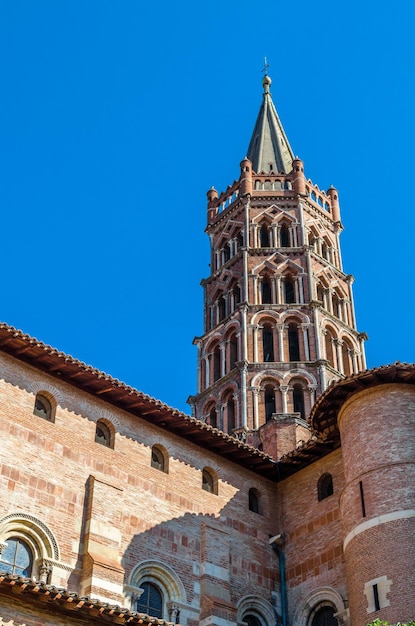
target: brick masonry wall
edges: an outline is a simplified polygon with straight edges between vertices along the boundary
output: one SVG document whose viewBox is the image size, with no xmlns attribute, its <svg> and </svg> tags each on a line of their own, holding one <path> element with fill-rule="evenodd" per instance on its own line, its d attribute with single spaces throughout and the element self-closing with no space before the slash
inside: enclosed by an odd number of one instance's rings
<svg viewBox="0 0 415 626">
<path fill-rule="evenodd" d="M 268 481 L 207 451 L 117 409 L 10 357 L 2 355 L 0 364 L 2 375 L 0 382 L 1 488 L 0 516 L 18 512 L 34 516 L 47 525 L 56 538 L 61 552 L 61 561 L 74 569 L 67 580 L 61 579 L 58 583 L 74 590 L 95 594 L 115 602 L 129 603 L 128 594 L 123 597 L 115 590 L 120 570 L 125 570 L 124 583 L 139 584 L 130 578 L 138 564 L 146 560 L 156 561 L 169 566 L 181 581 L 185 594 L 183 605 L 195 607 L 200 606 L 201 582 L 209 582 L 209 595 L 227 586 L 229 601 L 234 607 L 241 597 L 253 592 L 269 602 L 276 577 L 276 559 L 267 538 L 275 533 L 275 486 Z M 54 394 L 58 401 L 54 424 L 33 415 L 35 394 L 42 389 Z M 114 450 L 94 442 L 95 424 L 100 417 L 113 421 L 117 426 Z M 151 467 L 151 446 L 160 443 L 169 454 L 169 474 Z M 218 478 L 218 496 L 202 490 L 202 470 L 209 466 Z M 259 492 L 264 515 L 248 511 L 248 492 L 251 487 Z M 202 528 L 208 528 L 213 542 L 207 554 L 201 552 Z M 102 562 L 92 565 L 90 558 L 82 559 L 85 548 Z M 94 496 L 91 504 L 86 488 L 94 477 Z M 181 621 L 185 623 L 195 614 L 182 608 Z M 93 578 L 94 574 L 99 581 L 94 589 Z"/>
<path fill-rule="evenodd" d="M 341 451 L 337 450 L 329 455 L 286 480 L 280 485 L 278 498 L 279 520 L 279 532 L 285 534 L 285 558 L 289 612 L 292 620 L 298 609 L 310 593 L 317 589 L 328 587 L 335 589 L 343 598 L 347 599 L 344 564 L 343 545 L 343 536 L 340 516 L 339 501 L 344 485 L 344 475 Z M 330 473 L 333 478 L 334 494 L 318 502 L 317 486 L 318 480 L 325 473 Z"/>
</svg>

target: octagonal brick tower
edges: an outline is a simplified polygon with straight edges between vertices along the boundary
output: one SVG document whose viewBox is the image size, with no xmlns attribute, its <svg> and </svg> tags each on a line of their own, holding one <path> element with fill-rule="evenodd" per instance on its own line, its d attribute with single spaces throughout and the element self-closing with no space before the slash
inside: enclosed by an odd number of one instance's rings
<svg viewBox="0 0 415 626">
<path fill-rule="evenodd" d="M 207 231 L 211 246 L 210 275 L 202 281 L 204 292 L 204 334 L 194 340 L 198 347 L 198 393 L 189 399 L 195 417 L 256 446 L 276 458 L 293 449 L 300 440 L 306 440 L 309 435 L 306 419 L 316 399 L 332 380 L 365 368 L 364 336 L 356 328 L 352 289 L 353 278 L 343 272 L 339 240 L 342 229 L 337 189 L 331 187 L 326 193 L 305 178 L 303 162 L 294 156 L 272 100 L 270 91 L 271 79 L 266 74 L 263 79 L 263 99 L 246 156 L 241 163 L 239 179 L 220 194 L 213 188 L 208 191 Z"/>
</svg>

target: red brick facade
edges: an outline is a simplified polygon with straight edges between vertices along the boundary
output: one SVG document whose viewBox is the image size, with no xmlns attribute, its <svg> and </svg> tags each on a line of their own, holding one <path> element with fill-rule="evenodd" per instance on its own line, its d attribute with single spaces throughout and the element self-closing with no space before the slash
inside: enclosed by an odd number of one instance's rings
<svg viewBox="0 0 415 626">
<path fill-rule="evenodd" d="M 190 399 L 194 412 L 193 419 L 3 324 L 0 337 L 0 626 L 66 625 L 79 623 L 152 624 L 142 613 L 188 626 L 320 626 L 362 626 L 376 618 L 405 621 L 415 617 L 414 577 L 415 545 L 415 366 L 399 364 L 365 372 L 363 336 L 356 328 L 350 276 L 343 272 L 338 238 L 341 228 L 337 190 L 323 192 L 304 177 L 303 163 L 293 157 L 269 95 L 270 78 L 264 77 L 264 102 L 239 179 L 220 196 L 213 188 L 208 194 L 208 231 L 212 244 L 212 273 L 205 281 L 205 332 L 198 340 L 199 393 Z M 18 549 L 33 562 L 19 571 Z M 258 137 L 274 136 L 258 155 Z M 267 171 L 255 171 L 252 164 L 266 159 Z M 271 118 L 274 128 L 261 128 Z M 269 152 L 279 142 L 279 154 Z"/>
</svg>

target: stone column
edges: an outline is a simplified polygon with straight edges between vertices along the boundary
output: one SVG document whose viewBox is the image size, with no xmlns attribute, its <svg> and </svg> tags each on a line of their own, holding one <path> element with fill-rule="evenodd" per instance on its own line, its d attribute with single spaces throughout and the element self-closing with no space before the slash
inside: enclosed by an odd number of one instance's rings
<svg viewBox="0 0 415 626">
<path fill-rule="evenodd" d="M 257 430 L 259 426 L 258 411 L 259 413 L 259 394 L 260 390 L 258 387 L 254 387 L 253 389 L 252 387 L 253 399 L 253 426 L 254 430 Z"/>
<path fill-rule="evenodd" d="M 299 290 L 299 301 L 302 305 L 304 302 L 304 295 L 303 276 L 301 275 L 298 276 Z"/>
<path fill-rule="evenodd" d="M 279 275 L 275 277 L 276 281 L 276 303 L 278 304 L 282 303 L 281 284 L 281 275 L 280 277 Z"/>
<path fill-rule="evenodd" d="M 256 364 L 258 361 L 258 333 L 259 327 L 258 325 L 254 325 L 252 326 L 253 338 L 253 360 Z"/>
<path fill-rule="evenodd" d="M 299 287 L 298 275 L 297 277 L 294 277 L 294 292 L 295 302 L 298 303 L 300 302 Z"/>
<path fill-rule="evenodd" d="M 308 338 L 308 330 L 309 324 L 301 324 L 299 328 L 301 328 L 303 335 L 304 355 L 306 361 L 309 361 L 310 359 L 309 341 Z"/>
<path fill-rule="evenodd" d="M 344 372 L 342 353 L 342 347 L 343 343 L 341 340 L 337 339 L 334 341 L 335 347 L 335 353 L 337 361 L 337 367 L 336 369 L 342 373 Z"/>
<path fill-rule="evenodd" d="M 284 335 L 285 325 L 283 324 L 277 324 L 278 336 L 279 359 L 280 363 L 281 362 L 285 361 L 284 350 Z"/>
<path fill-rule="evenodd" d="M 352 353 L 353 371 L 353 373 L 357 373 L 359 371 L 358 360 L 358 356 L 356 350 L 353 350 Z"/>
<path fill-rule="evenodd" d="M 221 372 L 221 377 L 225 376 L 226 372 L 226 342 L 224 339 L 219 345 L 219 346 L 221 353 L 221 368 L 220 366 Z"/>
<path fill-rule="evenodd" d="M 276 287 L 275 281 L 275 277 L 272 277 L 271 280 L 271 297 L 272 303 L 276 303 L 277 302 Z"/>
<path fill-rule="evenodd" d="M 38 572 L 39 576 L 38 577 L 39 581 L 44 582 L 42 583 L 47 583 L 48 579 L 49 576 L 52 570 L 51 565 L 48 563 L 43 559 L 42 559 L 38 567 Z"/>
<path fill-rule="evenodd" d="M 278 228 L 276 224 L 272 224 L 272 236 L 273 240 L 272 243 L 272 247 L 276 248 L 279 244 L 278 241 Z"/>
<path fill-rule="evenodd" d="M 282 410 L 283 414 L 287 414 L 288 412 L 287 393 L 288 395 L 289 387 L 286 385 L 281 385 L 280 388 L 282 395 Z"/>
<path fill-rule="evenodd" d="M 254 304 L 258 304 L 258 277 L 255 273 L 253 276 L 254 300 Z"/>
</svg>

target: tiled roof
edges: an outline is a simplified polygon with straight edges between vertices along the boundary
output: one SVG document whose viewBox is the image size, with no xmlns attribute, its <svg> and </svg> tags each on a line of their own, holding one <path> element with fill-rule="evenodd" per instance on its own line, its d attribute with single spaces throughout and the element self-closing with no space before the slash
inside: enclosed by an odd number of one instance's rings
<svg viewBox="0 0 415 626">
<path fill-rule="evenodd" d="M 365 389 L 388 383 L 396 383 L 415 384 L 415 364 L 397 362 L 357 373 L 335 382 L 319 397 L 312 410 L 310 416 L 310 424 L 314 432 L 318 432 L 320 437 L 323 436 L 328 440 L 337 440 L 339 436 L 337 424 L 337 417 L 340 409 L 347 399 L 352 395 Z"/>
<path fill-rule="evenodd" d="M 272 480 L 279 481 L 333 450 L 339 444 L 328 440 L 316 438 L 304 445 L 297 447 L 293 452 L 277 462 L 261 451 L 197 419 L 193 418 L 130 386 L 93 367 L 82 362 L 4 323 L 0 323 L 0 350 L 96 397 L 190 441 L 246 468 Z"/>
<path fill-rule="evenodd" d="M 14 575 L 4 572 L 0 572 L 0 595 L 13 594 L 16 599 L 16 591 L 22 600 L 52 612 L 66 614 L 75 619 L 79 618 L 84 623 L 85 618 L 93 619 L 94 617 L 99 618 L 100 623 L 104 622 L 120 624 L 136 624 L 158 626 L 165 626 L 173 624 L 163 619 L 159 619 L 108 603 L 72 592 L 64 588 L 60 588 L 37 581 L 33 579 Z"/>
</svg>

